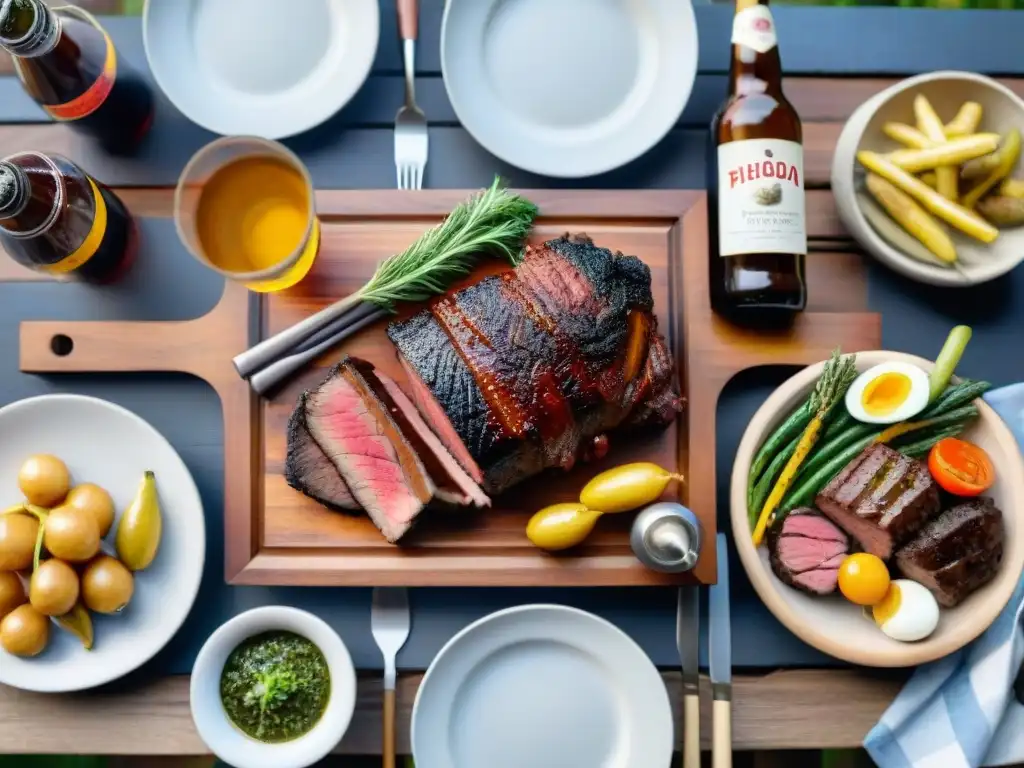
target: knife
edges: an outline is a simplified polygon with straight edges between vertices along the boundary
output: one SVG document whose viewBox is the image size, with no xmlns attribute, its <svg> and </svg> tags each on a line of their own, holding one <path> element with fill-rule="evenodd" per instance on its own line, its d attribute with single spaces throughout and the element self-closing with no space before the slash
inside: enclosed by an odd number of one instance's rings
<svg viewBox="0 0 1024 768">
<path fill-rule="evenodd" d="M 719 533 L 717 537 L 717 551 L 718 573 L 717 583 L 710 588 L 709 607 L 709 667 L 713 696 L 713 725 L 712 762 L 713 768 L 732 768 L 731 709 L 732 682 L 731 677 L 731 634 L 728 556 L 725 534 Z"/>
<path fill-rule="evenodd" d="M 700 595 L 699 588 L 695 586 L 679 587 L 678 594 L 676 629 L 676 642 L 682 668 L 683 696 L 683 768 L 700 768 L 699 687 L 699 622 L 700 612 L 699 601 Z"/>
</svg>

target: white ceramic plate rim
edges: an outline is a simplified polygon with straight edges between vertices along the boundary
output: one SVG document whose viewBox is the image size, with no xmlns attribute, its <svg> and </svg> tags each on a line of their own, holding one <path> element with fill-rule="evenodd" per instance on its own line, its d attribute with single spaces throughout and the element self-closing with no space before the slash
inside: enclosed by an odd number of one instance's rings
<svg viewBox="0 0 1024 768">
<path fill-rule="evenodd" d="M 196 728 L 204 742 L 221 760 L 241 768 L 304 768 L 322 759 L 339 743 L 350 725 L 356 702 L 356 673 L 351 657 L 342 639 L 325 621 L 306 611 L 288 606 L 262 606 L 239 614 L 220 626 L 203 645 L 195 661 L 190 681 L 190 709 Z M 230 722 L 220 701 L 219 686 L 223 666 L 231 652 L 243 641 L 260 633 L 277 630 L 291 631 L 312 641 L 324 655 L 331 675 L 331 695 L 322 717 L 312 729 L 298 739 L 276 744 L 265 744 L 250 738 Z"/>
<path fill-rule="evenodd" d="M 456 653 L 466 643 L 472 643 L 475 635 L 489 624 L 511 618 L 536 613 L 564 614 L 573 618 L 591 622 L 597 630 L 606 632 L 631 653 L 635 662 L 649 670 L 650 676 L 648 680 L 651 708 L 662 720 L 654 727 L 663 733 L 663 744 L 661 749 L 649 742 L 642 746 L 653 751 L 643 755 L 652 768 L 669 765 L 674 748 L 674 725 L 668 694 L 657 668 L 636 641 L 610 621 L 584 610 L 557 604 L 528 604 L 496 611 L 471 623 L 452 637 L 438 652 L 424 675 L 415 698 L 411 720 L 411 741 L 414 760 L 423 760 L 423 755 L 417 756 L 418 732 L 425 727 L 421 720 L 424 716 L 421 704 L 431 685 L 445 673 L 447 657 Z M 622 664 L 622 655 L 607 660 L 612 668 Z M 579 644 L 581 648 L 587 647 L 588 637 L 580 637 Z M 532 638 L 536 640 L 547 639 L 539 633 Z"/>
<path fill-rule="evenodd" d="M 550 132 L 548 142 L 541 131 L 530 131 L 530 136 L 503 127 L 518 122 L 489 112 L 489 107 L 480 106 L 480 93 L 462 92 L 461 81 L 455 75 L 460 56 L 464 66 L 478 66 L 474 61 L 466 65 L 466 56 L 482 44 L 483 28 L 472 28 L 472 40 L 455 40 L 449 30 L 456 28 L 451 17 L 469 1 L 489 8 L 482 16 L 489 16 L 496 4 L 512 0 L 446 0 L 441 32 L 441 67 L 450 102 L 463 127 L 489 152 L 512 165 L 531 172 L 557 178 L 576 178 L 590 176 L 613 170 L 643 155 L 665 137 L 677 122 L 690 97 L 697 75 L 698 53 L 698 32 L 691 0 L 676 0 L 671 5 L 647 0 L 645 9 L 658 17 L 654 26 L 662 44 L 672 46 L 678 69 L 670 73 L 653 70 L 638 73 L 638 79 L 650 79 L 629 115 L 615 114 L 600 122 L 614 127 L 611 133 L 594 124 L 571 131 Z M 641 89 L 635 85 L 633 96 Z"/>
<path fill-rule="evenodd" d="M 730 514 L 733 536 L 741 562 L 760 599 L 779 621 L 804 642 L 830 655 L 851 663 L 875 667 L 909 667 L 934 661 L 958 650 L 976 638 L 994 622 L 1015 590 L 1024 564 L 1019 556 L 1015 565 L 1005 556 L 997 579 L 987 585 L 986 604 L 971 615 L 975 620 L 970 627 L 961 621 L 942 637 L 935 636 L 915 643 L 895 644 L 896 652 L 885 652 L 837 642 L 834 636 L 819 631 L 778 594 L 779 589 L 791 589 L 777 580 L 767 563 L 753 546 L 746 516 L 746 483 L 751 461 L 758 447 L 760 425 L 765 424 L 766 435 L 785 418 L 781 410 L 793 397 L 796 389 L 809 390 L 824 367 L 823 361 L 799 371 L 776 389 L 753 416 L 737 450 L 730 482 Z M 1017 478 L 1003 476 L 999 482 L 1014 483 L 1017 497 L 1024 498 L 1024 459 L 1016 448 L 1017 442 L 1009 428 L 988 404 L 979 399 L 976 404 L 993 432 L 996 441 L 1014 448 L 1009 460 L 1016 456 Z M 886 361 L 907 362 L 930 371 L 934 363 L 918 356 L 890 351 L 874 350 L 857 353 L 859 371 Z M 1008 507 L 1003 514 L 1014 514 Z"/>
<path fill-rule="evenodd" d="M 180 573 L 175 590 L 175 599 L 167 602 L 166 607 L 175 610 L 163 636 L 146 649 L 131 657 L 125 656 L 122 664 L 102 666 L 90 663 L 85 674 L 73 675 L 46 675 L 12 678 L 9 667 L 6 673 L 0 663 L 0 683 L 25 690 L 50 693 L 79 691 L 99 686 L 117 679 L 135 670 L 152 659 L 179 630 L 191 611 L 200 587 L 205 563 L 206 538 L 205 533 L 205 519 L 201 497 L 187 466 L 173 447 L 156 428 L 129 409 L 101 399 L 77 394 L 51 394 L 28 398 L 14 402 L 0 408 L 0 421 L 14 411 L 43 406 L 54 402 L 83 403 L 104 408 L 150 432 L 154 442 L 161 443 L 180 465 L 180 469 L 189 484 L 177 492 L 188 497 L 187 505 L 196 511 L 193 519 L 182 526 L 182 530 L 189 532 L 188 546 L 198 553 L 195 567 L 189 572 Z M 54 633 L 62 631 L 52 625 L 50 634 Z M 31 665 L 33 660 L 25 661 L 26 666 Z M 102 637 L 97 637 L 97 645 L 102 641 Z M 0 650 L 0 661 L 5 653 Z"/>
<path fill-rule="evenodd" d="M 990 264 L 974 263 L 962 273 L 915 260 L 891 245 L 879 234 L 864 215 L 854 191 L 852 201 L 841 201 L 838 210 L 841 219 L 850 231 L 861 228 L 872 233 L 876 239 L 870 248 L 864 248 L 877 259 L 905 277 L 928 284 L 963 288 L 988 282 L 1009 273 L 1024 260 L 1024 250 L 1017 259 L 1007 258 Z M 1014 103 L 1024 114 L 1024 101 L 1018 95 L 998 81 L 978 73 L 951 70 L 926 73 L 908 78 L 892 85 L 869 99 L 856 109 L 847 122 L 838 141 L 831 174 L 831 187 L 836 190 L 838 178 L 840 188 L 846 189 L 846 179 L 853 179 L 856 166 L 856 154 L 865 131 L 875 113 L 894 96 L 918 85 L 947 78 L 975 81 L 1000 92 Z"/>
<path fill-rule="evenodd" d="M 184 54 L 194 46 L 190 21 L 200 0 L 146 0 L 143 12 L 143 43 L 152 76 L 169 100 L 188 118 L 201 127 L 220 135 L 252 135 L 273 140 L 300 134 L 325 122 L 349 102 L 370 74 L 379 42 L 379 8 L 376 0 L 333 0 L 335 19 L 342 13 L 358 20 L 358 34 L 352 36 L 341 53 L 336 52 L 337 42 L 326 52 L 323 61 L 334 59 L 330 67 L 321 67 L 311 78 L 280 94 L 239 99 L 232 91 L 210 87 L 211 77 L 199 76 L 199 65 Z"/>
</svg>

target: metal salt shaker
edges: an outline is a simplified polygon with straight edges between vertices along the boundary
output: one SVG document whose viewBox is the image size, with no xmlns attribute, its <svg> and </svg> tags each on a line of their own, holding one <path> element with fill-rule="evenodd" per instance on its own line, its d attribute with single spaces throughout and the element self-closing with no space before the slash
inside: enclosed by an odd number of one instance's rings
<svg viewBox="0 0 1024 768">
<path fill-rule="evenodd" d="M 632 549 L 636 556 L 645 566 L 660 572 L 677 573 L 690 570 L 695 566 L 700 554 L 703 536 L 701 523 L 691 510 L 680 504 L 672 502 L 660 502 L 644 508 L 636 517 L 632 525 L 630 539 Z"/>
</svg>

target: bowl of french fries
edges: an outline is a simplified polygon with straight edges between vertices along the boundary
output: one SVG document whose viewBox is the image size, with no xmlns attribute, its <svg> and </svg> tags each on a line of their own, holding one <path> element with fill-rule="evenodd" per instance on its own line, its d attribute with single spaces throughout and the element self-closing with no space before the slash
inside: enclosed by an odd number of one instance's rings
<svg viewBox="0 0 1024 768">
<path fill-rule="evenodd" d="M 863 248 L 895 270 L 911 278 L 935 285 L 964 286 L 978 284 L 1000 277 L 1024 261 L 1024 174 L 1021 170 L 1024 101 L 997 81 L 975 73 L 943 71 L 908 78 L 871 98 L 857 109 L 842 130 L 833 160 L 831 181 L 839 215 L 847 229 Z"/>
</svg>

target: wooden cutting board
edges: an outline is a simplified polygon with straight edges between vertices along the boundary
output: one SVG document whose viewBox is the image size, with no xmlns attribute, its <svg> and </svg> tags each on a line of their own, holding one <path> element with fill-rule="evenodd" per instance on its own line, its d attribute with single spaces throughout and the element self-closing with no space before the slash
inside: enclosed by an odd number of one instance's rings
<svg viewBox="0 0 1024 768">
<path fill-rule="evenodd" d="M 848 259 L 809 259 L 809 276 L 817 298 L 790 330 L 765 333 L 739 329 L 712 315 L 708 301 L 707 206 L 703 191 L 524 191 L 542 210 L 531 240 L 538 242 L 569 232 L 587 232 L 598 245 L 640 256 L 650 267 L 658 323 L 676 357 L 687 408 L 677 421 L 657 434 L 612 433 L 610 454 L 601 462 L 548 472 L 496 498 L 491 510 L 429 512 L 400 547 L 388 544 L 365 516 L 333 513 L 289 488 L 283 479 L 287 419 L 299 392 L 322 381 L 328 367 L 346 353 L 369 359 L 404 386 L 405 378 L 381 323 L 357 335 L 305 371 L 269 401 L 255 397 L 230 364 L 235 354 L 362 286 L 382 259 L 402 249 L 467 196 L 467 191 L 404 191 L 318 191 L 317 204 L 324 226 L 323 248 L 311 275 L 293 290 L 259 297 L 232 283 L 209 315 L 186 322 L 26 322 L 21 325 L 20 366 L 25 372 L 182 371 L 207 380 L 221 398 L 224 416 L 226 580 L 233 584 L 298 585 L 601 586 L 715 582 L 715 415 L 720 391 L 737 372 L 760 365 L 809 364 L 825 358 L 837 345 L 850 352 L 879 347 L 881 319 L 850 300 L 864 280 Z M 688 480 L 664 494 L 691 506 L 704 525 L 705 545 L 696 569 L 680 577 L 646 571 L 633 556 L 627 541 L 631 514 L 604 517 L 587 543 L 569 554 L 553 555 L 534 548 L 525 537 L 525 523 L 534 511 L 552 502 L 576 500 L 580 487 L 600 469 L 643 458 L 681 472 Z"/>
</svg>

